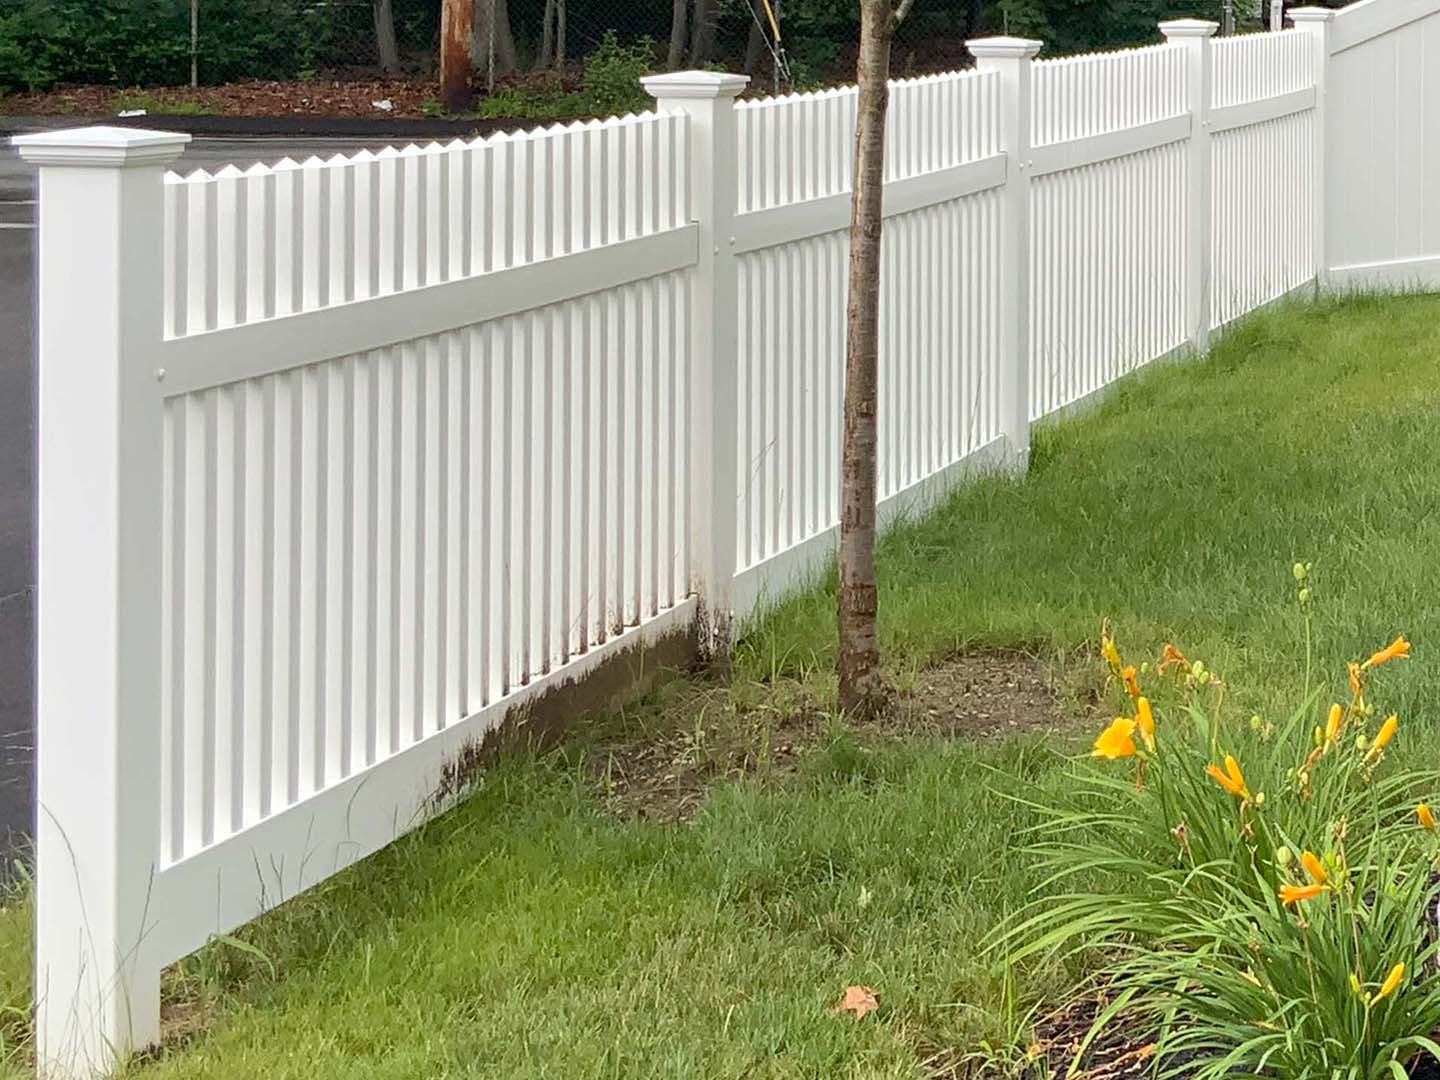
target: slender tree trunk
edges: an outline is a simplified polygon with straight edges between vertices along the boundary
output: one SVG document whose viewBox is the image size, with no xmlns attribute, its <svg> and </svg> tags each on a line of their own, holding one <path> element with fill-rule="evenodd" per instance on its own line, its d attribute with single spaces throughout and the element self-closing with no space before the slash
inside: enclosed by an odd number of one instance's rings
<svg viewBox="0 0 1440 1080">
<path fill-rule="evenodd" d="M 891 38 L 895 19 L 888 0 L 861 0 L 861 29 L 858 68 L 859 90 L 850 245 L 838 594 L 838 652 L 839 706 L 847 714 L 868 719 L 884 709 L 888 693 L 880 667 L 877 628 L 876 528 L 878 363 L 878 337 L 884 148 Z"/>
<path fill-rule="evenodd" d="M 687 19 L 689 0 L 673 0 L 672 13 L 672 22 L 666 66 L 667 70 L 677 70 L 683 65 L 687 32 Z"/>
<path fill-rule="evenodd" d="M 394 23 L 392 0 L 374 0 L 372 5 L 378 61 L 383 72 L 388 75 L 398 74 L 400 69 L 399 55 Z"/>
<path fill-rule="evenodd" d="M 548 68 L 552 61 L 553 36 L 552 29 L 555 17 L 555 0 L 546 0 L 543 12 L 542 21 L 543 26 L 541 46 L 534 65 L 534 70 L 539 71 Z"/>
<path fill-rule="evenodd" d="M 502 77 L 514 74 L 518 66 L 516 51 L 508 15 L 508 0 L 475 0 L 474 13 L 474 56 L 479 66 L 495 77 Z M 489 67 L 493 37 L 493 70 Z"/>
<path fill-rule="evenodd" d="M 556 70 L 563 72 L 566 58 L 567 10 L 567 0 L 556 0 L 556 23 L 554 60 Z"/>
<path fill-rule="evenodd" d="M 471 0 L 442 0 L 440 63 L 440 100 L 447 111 L 458 112 L 468 108 L 470 100 L 470 78 L 472 70 L 473 24 L 474 9 Z"/>
<path fill-rule="evenodd" d="M 694 0 L 694 8 L 690 62 L 691 66 L 697 67 L 709 61 L 714 47 L 718 12 L 715 0 Z"/>
<path fill-rule="evenodd" d="M 752 19 L 747 40 L 744 63 L 744 71 L 751 76 L 753 82 L 759 80 L 761 63 L 764 53 L 765 43 L 763 34 L 758 23 Z"/>
</svg>

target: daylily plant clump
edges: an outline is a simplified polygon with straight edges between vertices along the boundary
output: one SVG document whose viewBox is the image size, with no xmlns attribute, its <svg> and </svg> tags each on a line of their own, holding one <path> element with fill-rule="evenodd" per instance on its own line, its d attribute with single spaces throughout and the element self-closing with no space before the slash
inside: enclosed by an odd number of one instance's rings
<svg viewBox="0 0 1440 1080">
<path fill-rule="evenodd" d="M 1095 738 L 1091 755 L 1077 762 L 1070 796 L 1063 806 L 1037 807 L 1044 821 L 1034 848 L 1051 871 L 1034 907 L 1006 925 L 999 940 L 1011 960 L 1088 953 L 1098 974 L 1079 994 L 1104 1001 L 1092 1033 L 1119 1025 L 1153 1058 L 1157 1074 L 1216 1080 L 1235 1077 L 1316 1078 L 1404 1077 L 1421 1060 L 1440 1060 L 1440 987 L 1433 911 L 1440 894 L 1440 842 L 1435 815 L 1423 797 L 1437 788 L 1437 772 L 1387 768 L 1386 752 L 1406 730 L 1399 716 L 1376 709 L 1369 698 L 1385 667 L 1411 656 L 1405 636 L 1347 668 L 1348 700 L 1329 704 L 1310 688 L 1292 715 L 1278 721 L 1230 716 L 1223 679 L 1169 643 L 1155 663 L 1128 666 L 1108 626 L 1102 633 L 1102 650 L 1114 696 L 1126 706 Z M 1296 574 L 1309 642 L 1309 566 L 1297 563 Z"/>
</svg>

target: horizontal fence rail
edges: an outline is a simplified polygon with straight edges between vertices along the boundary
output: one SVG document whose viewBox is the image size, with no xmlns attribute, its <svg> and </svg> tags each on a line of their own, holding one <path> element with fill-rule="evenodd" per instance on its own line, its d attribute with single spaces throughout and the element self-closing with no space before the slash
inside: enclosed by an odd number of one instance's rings
<svg viewBox="0 0 1440 1080">
<path fill-rule="evenodd" d="M 458 794 L 480 739 L 629 651 L 667 642 L 724 650 L 744 623 L 824 570 L 834 553 L 838 513 L 855 87 L 739 102 L 743 76 L 683 71 L 645 79 L 656 112 L 470 141 L 184 175 L 167 172 L 187 137 L 108 127 L 21 137 L 20 153 L 40 166 L 40 777 L 37 1057 L 46 1076 L 91 1076 L 157 1035 L 160 968 L 400 836 Z M 1334 12 L 1294 9 L 1295 29 L 1213 42 L 1215 23 L 1177 19 L 1152 48 L 1038 61 L 1039 42 L 1000 37 L 971 42 L 976 70 L 893 83 L 887 128 L 880 310 L 879 511 L 883 521 L 925 510 L 978 470 L 1023 470 L 1033 423 L 1079 405 L 1146 363 L 1199 350 L 1229 321 L 1327 271 L 1328 205 L 1334 150 L 1327 92 Z M 1396 31 L 1362 1 L 1344 64 Z"/>
</svg>

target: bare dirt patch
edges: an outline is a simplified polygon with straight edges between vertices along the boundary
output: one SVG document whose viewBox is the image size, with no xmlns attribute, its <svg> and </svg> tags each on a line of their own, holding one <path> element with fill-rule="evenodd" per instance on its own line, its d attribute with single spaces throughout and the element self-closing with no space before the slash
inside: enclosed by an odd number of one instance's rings
<svg viewBox="0 0 1440 1080">
<path fill-rule="evenodd" d="M 807 687 L 789 684 L 770 686 L 752 702 L 717 686 L 691 690 L 664 704 L 648 723 L 635 723 L 589 745 L 584 751 L 586 767 L 609 807 L 621 816 L 669 821 L 689 819 L 702 804 L 710 787 L 721 779 L 752 775 L 774 777 L 793 772 L 805 752 L 822 742 L 837 722 Z M 923 672 L 897 698 L 887 716 L 852 730 L 894 738 L 913 736 L 984 740 L 1034 731 L 1051 731 L 1073 726 L 1039 661 L 1019 653 L 959 655 Z"/>
<path fill-rule="evenodd" d="M 881 725 L 901 733 L 925 733 L 948 737 L 991 738 L 1033 731 L 1051 731 L 1074 725 L 1067 717 L 1040 661 L 1020 653 L 960 655 L 921 673 L 914 687 L 901 694 L 888 722 Z"/>
<path fill-rule="evenodd" d="M 805 699 L 783 709 L 738 709 L 724 690 L 708 689 L 685 697 L 665 727 L 656 726 L 597 746 L 588 755 L 589 770 L 600 789 L 608 807 L 622 816 L 669 821 L 690 819 L 703 802 L 711 785 L 722 779 L 748 775 L 775 775 L 791 772 L 803 750 L 819 741 L 827 718 Z"/>
</svg>

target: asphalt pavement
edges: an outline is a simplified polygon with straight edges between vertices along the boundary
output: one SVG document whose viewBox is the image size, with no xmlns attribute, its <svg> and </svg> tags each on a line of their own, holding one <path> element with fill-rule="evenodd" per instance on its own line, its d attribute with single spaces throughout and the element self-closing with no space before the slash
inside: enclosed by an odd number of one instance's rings
<svg viewBox="0 0 1440 1080">
<path fill-rule="evenodd" d="M 7 142 L 0 150 L 0 881 L 9 875 L 17 856 L 23 856 L 34 827 L 35 699 L 34 670 L 36 457 L 34 317 L 35 193 L 33 170 L 18 159 Z M 397 139 L 243 137 L 239 138 L 201 138 L 194 140 L 176 167 L 181 171 L 277 161 L 282 158 L 327 157 L 364 148 L 376 150 Z"/>
</svg>

